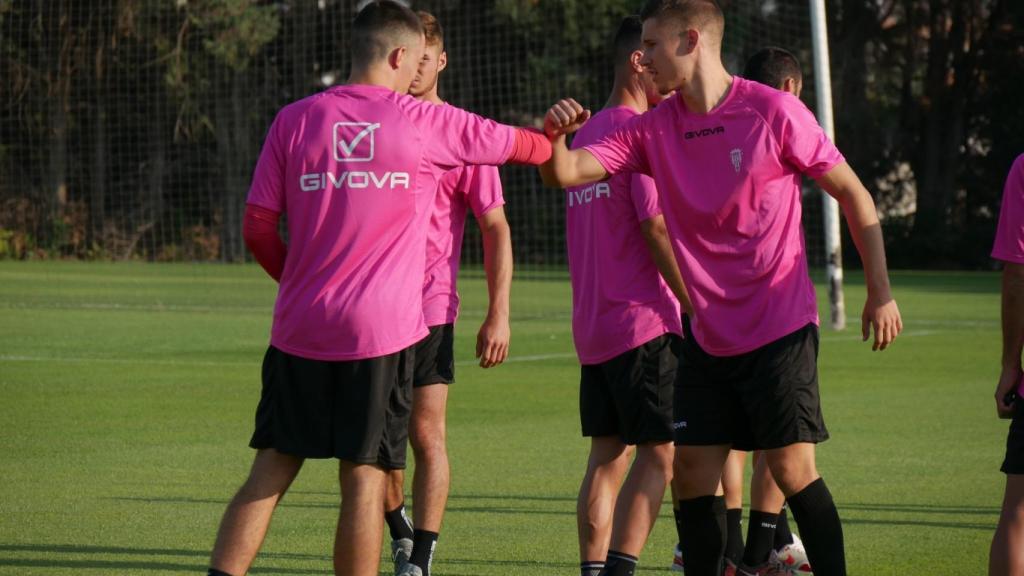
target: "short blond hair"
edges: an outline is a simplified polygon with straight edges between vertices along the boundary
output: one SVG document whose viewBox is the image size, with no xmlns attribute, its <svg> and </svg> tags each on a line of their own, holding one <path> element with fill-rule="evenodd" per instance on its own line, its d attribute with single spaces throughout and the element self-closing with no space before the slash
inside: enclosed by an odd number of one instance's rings
<svg viewBox="0 0 1024 576">
<path fill-rule="evenodd" d="M 424 32 L 427 46 L 440 45 L 443 50 L 444 42 L 443 30 L 437 18 L 433 14 L 421 10 L 416 12 L 420 19 Z"/>
</svg>

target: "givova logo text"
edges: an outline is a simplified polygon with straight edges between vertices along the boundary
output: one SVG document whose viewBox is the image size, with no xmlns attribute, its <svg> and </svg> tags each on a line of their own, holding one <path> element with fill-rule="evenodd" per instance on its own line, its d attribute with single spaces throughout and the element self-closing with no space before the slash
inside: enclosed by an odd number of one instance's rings
<svg viewBox="0 0 1024 576">
<path fill-rule="evenodd" d="M 570 207 L 587 204 L 603 197 L 609 198 L 611 194 L 610 186 L 606 181 L 583 187 L 568 190 Z"/>
</svg>

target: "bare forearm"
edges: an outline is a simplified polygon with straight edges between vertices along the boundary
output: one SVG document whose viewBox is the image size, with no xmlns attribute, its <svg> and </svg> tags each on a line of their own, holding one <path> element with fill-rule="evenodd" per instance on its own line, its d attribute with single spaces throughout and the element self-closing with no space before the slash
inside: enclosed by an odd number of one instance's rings
<svg viewBox="0 0 1024 576">
<path fill-rule="evenodd" d="M 884 242 L 881 228 L 874 202 L 870 194 L 850 167 L 843 163 L 818 180 L 819 184 L 838 201 L 846 219 L 853 240 L 863 263 L 867 288 L 870 296 L 884 302 L 892 299 L 888 276 Z"/>
<path fill-rule="evenodd" d="M 550 187 L 563 187 L 567 185 L 563 183 L 571 171 L 571 158 L 570 151 L 567 146 L 566 137 L 564 134 L 558 136 L 551 141 L 552 152 L 549 160 L 538 167 L 544 184 Z"/>
<path fill-rule="evenodd" d="M 511 284 L 513 273 L 513 259 L 510 230 L 507 223 L 489 225 L 483 230 L 484 264 L 489 297 L 488 316 L 492 317 L 509 318 Z"/>
<path fill-rule="evenodd" d="M 661 275 L 679 302 L 683 311 L 689 314 L 693 314 L 693 307 L 672 249 L 670 240 L 664 227 L 656 228 L 644 227 L 644 236 L 653 260 Z"/>
<path fill-rule="evenodd" d="M 1007 263 L 1004 268 L 1002 279 L 1002 322 L 1003 342 L 1002 365 L 1004 369 L 1021 369 L 1021 355 L 1024 348 L 1024 265 Z"/>
</svg>

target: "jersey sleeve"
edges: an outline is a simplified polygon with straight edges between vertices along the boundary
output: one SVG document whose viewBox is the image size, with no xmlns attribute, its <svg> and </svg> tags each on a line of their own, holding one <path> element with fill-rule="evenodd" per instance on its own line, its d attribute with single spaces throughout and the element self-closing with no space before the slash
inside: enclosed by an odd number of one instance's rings
<svg viewBox="0 0 1024 576">
<path fill-rule="evenodd" d="M 769 116 L 772 131 L 781 149 L 782 159 L 813 179 L 820 177 L 845 160 L 842 154 L 826 134 L 810 110 L 796 97 L 787 93 L 779 93 L 778 98 L 773 101 L 773 109 Z"/>
<path fill-rule="evenodd" d="M 467 167 L 460 184 L 468 199 L 468 203 L 474 215 L 478 218 L 490 211 L 505 204 L 502 185 L 497 167 L 485 165 Z"/>
<path fill-rule="evenodd" d="M 280 136 L 280 128 L 282 116 L 280 112 L 271 125 L 263 145 L 253 176 L 246 202 L 275 212 L 282 213 L 286 211 L 285 177 L 286 161 Z"/>
<path fill-rule="evenodd" d="M 662 212 L 659 202 L 657 190 L 654 181 L 651 177 L 641 174 L 634 173 L 630 175 L 631 181 L 631 197 L 637 219 L 642 222 L 650 219 L 661 214 Z"/>
<path fill-rule="evenodd" d="M 467 165 L 488 165 L 495 166 L 503 164 L 509 159 L 515 139 L 516 128 L 502 124 L 450 105 L 437 105 L 406 96 L 401 100 L 406 113 L 422 134 L 426 143 L 425 152 L 431 163 L 445 171 Z"/>
<path fill-rule="evenodd" d="M 644 135 L 644 124 L 647 114 L 636 116 L 601 138 L 595 143 L 586 145 L 582 148 L 591 153 L 610 175 L 628 172 L 650 175 L 650 170 L 647 160 Z"/>
<path fill-rule="evenodd" d="M 1005 184 L 995 241 L 991 256 L 996 259 L 1011 263 L 1024 264 L 1024 153 L 1016 159 Z"/>
</svg>

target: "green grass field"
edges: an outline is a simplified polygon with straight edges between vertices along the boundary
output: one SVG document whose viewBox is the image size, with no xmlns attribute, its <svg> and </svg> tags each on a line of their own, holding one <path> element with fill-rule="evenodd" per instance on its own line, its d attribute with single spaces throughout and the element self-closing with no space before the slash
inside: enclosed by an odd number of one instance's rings
<svg viewBox="0 0 1024 576">
<path fill-rule="evenodd" d="M 205 569 L 220 515 L 247 470 L 252 454 L 246 445 L 258 396 L 260 361 L 267 343 L 275 285 L 254 266 L 0 262 L 0 575 L 201 574 Z M 843 515 L 850 575 L 982 575 L 1002 493 L 1001 462 L 1006 425 L 995 418 L 991 397 L 999 369 L 999 282 L 997 274 L 895 273 L 892 278 L 907 330 L 890 351 L 873 354 L 856 334 L 863 293 L 859 276 L 848 274 L 846 293 L 852 328 L 842 333 L 823 331 L 820 366 L 825 415 L 833 438 L 819 448 L 819 464 Z M 449 422 L 454 485 L 433 571 L 440 576 L 578 574 L 574 508 L 588 445 L 578 431 L 576 363 L 570 335 L 568 284 L 561 281 L 515 282 L 512 357 L 508 364 L 487 372 L 472 365 L 472 347 L 485 295 L 482 280 L 463 283 L 464 311 L 457 336 L 458 382 L 452 389 Z M 309 461 L 280 508 L 252 574 L 328 574 L 337 504 L 336 465 L 331 461 Z M 667 503 L 639 565 L 642 575 L 666 571 L 675 537 Z"/>
</svg>

